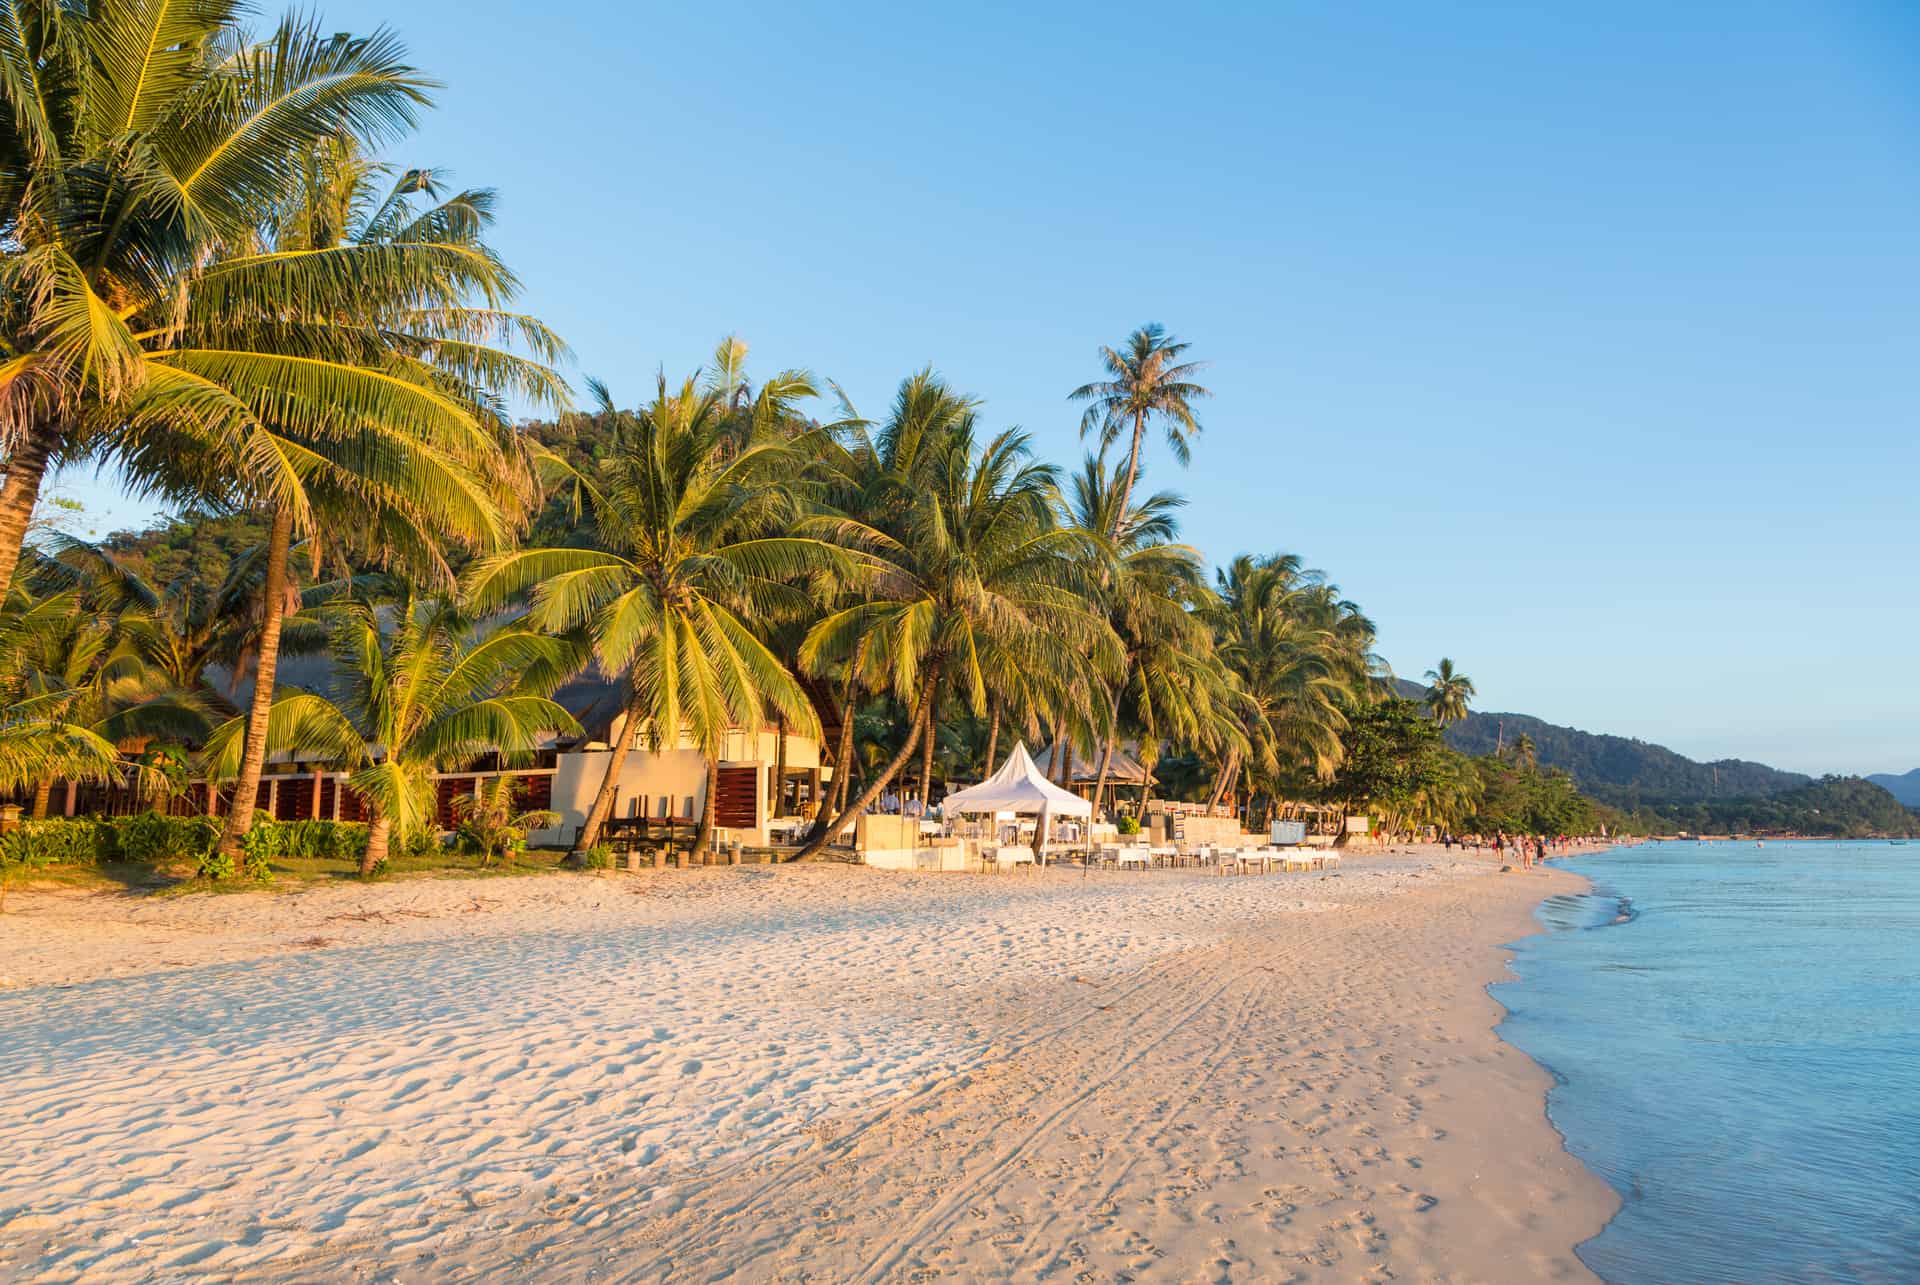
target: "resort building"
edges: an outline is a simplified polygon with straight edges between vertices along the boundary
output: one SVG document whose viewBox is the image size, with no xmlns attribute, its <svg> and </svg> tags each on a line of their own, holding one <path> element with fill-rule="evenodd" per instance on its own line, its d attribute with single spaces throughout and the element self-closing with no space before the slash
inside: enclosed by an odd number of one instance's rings
<svg viewBox="0 0 1920 1285">
<path fill-rule="evenodd" d="M 590 675 L 566 684 L 555 697 L 580 723 L 585 735 L 556 738 L 529 762 L 505 763 L 490 755 L 454 771 L 435 773 L 437 825 L 447 831 L 456 825 L 455 799 L 473 795 L 503 775 L 515 778 L 520 808 L 559 813 L 557 825 L 528 833 L 535 846 L 569 846 L 582 828 L 608 770 L 616 737 L 628 733 L 615 684 Z M 717 775 L 715 842 L 765 846 L 780 819 L 804 817 L 834 779 L 829 755 L 823 756 L 821 740 L 771 724 L 730 730 L 723 740 Z M 642 726 L 621 771 L 610 819 L 622 823 L 648 822 L 690 829 L 703 817 L 709 778 L 706 757 L 682 734 L 673 747 L 651 752 Z M 260 815 L 278 820 L 366 821 L 364 802 L 346 785 L 349 774 L 297 755 L 275 754 L 267 762 L 255 799 Z M 231 786 L 222 787 L 210 802 L 206 782 L 191 782 L 181 794 L 159 800 L 139 790 L 131 779 L 116 784 L 54 783 L 48 802 L 50 815 L 128 815 L 156 806 L 177 815 L 225 816 L 232 802 Z M 829 746 L 837 743 L 839 721 L 831 700 L 816 700 Z"/>
<path fill-rule="evenodd" d="M 718 764 L 715 810 L 716 841 L 762 846 L 769 842 L 769 824 L 783 817 L 803 816 L 832 778 L 832 768 L 823 764 L 819 742 L 813 737 L 766 726 L 755 729 L 735 728 L 725 735 Z M 707 757 L 683 735 L 674 747 L 649 750 L 645 727 L 633 729 L 634 742 L 621 771 L 611 814 L 614 819 L 697 823 L 704 814 L 709 778 Z M 612 760 L 614 737 L 626 734 L 624 714 L 616 714 L 604 739 L 590 740 L 557 753 L 547 806 L 560 815 L 555 829 L 529 835 L 535 844 L 568 844 L 584 824 Z"/>
</svg>

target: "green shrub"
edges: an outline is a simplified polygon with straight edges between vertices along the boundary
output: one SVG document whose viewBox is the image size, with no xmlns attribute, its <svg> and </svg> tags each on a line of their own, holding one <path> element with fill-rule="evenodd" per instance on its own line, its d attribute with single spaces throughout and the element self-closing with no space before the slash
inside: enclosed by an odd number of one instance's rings
<svg viewBox="0 0 1920 1285">
<path fill-rule="evenodd" d="M 220 826 L 218 822 L 204 816 L 172 817 L 154 811 L 99 823 L 112 828 L 114 853 L 117 859 L 148 864 L 177 859 L 198 860 L 211 850 L 219 836 Z"/>
<path fill-rule="evenodd" d="M 1119 835 L 1126 836 L 1133 836 L 1139 834 L 1141 830 L 1140 822 L 1133 816 L 1122 814 L 1116 819 L 1116 828 Z"/>
<path fill-rule="evenodd" d="M 96 864 L 114 859 L 117 854 L 114 833 L 110 825 L 87 818 L 55 818 L 23 821 L 17 829 L 0 837 L 0 860 L 16 865 L 35 868 L 59 864 Z"/>
<path fill-rule="evenodd" d="M 214 850 L 210 850 L 199 857 L 197 868 L 197 873 L 199 877 L 213 881 L 223 881 L 233 879 L 236 873 L 236 864 L 233 856 Z"/>
<path fill-rule="evenodd" d="M 174 860 L 199 860 L 212 846 L 219 834 L 218 823 L 204 817 L 174 817 L 155 812 L 115 818 L 54 818 L 23 821 L 17 829 L 0 837 L 0 845 L 8 854 L 0 859 L 22 866 L 97 864 L 113 861 L 152 863 Z"/>
<path fill-rule="evenodd" d="M 584 867 L 591 870 L 603 870 L 612 869 L 614 865 L 614 855 L 610 845 L 600 842 L 587 849 L 583 855 Z"/>
<path fill-rule="evenodd" d="M 323 820 L 257 821 L 242 840 L 243 850 L 263 863 L 275 860 L 358 860 L 365 850 L 367 842 L 367 826 L 363 823 Z"/>
</svg>

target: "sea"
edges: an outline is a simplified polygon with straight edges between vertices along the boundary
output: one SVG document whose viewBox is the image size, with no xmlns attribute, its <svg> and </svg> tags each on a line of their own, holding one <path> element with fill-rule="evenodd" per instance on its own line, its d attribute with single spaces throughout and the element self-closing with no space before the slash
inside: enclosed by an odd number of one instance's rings
<svg viewBox="0 0 1920 1285">
<path fill-rule="evenodd" d="M 1920 843 L 1681 842 L 1619 848 L 1561 863 L 1591 879 L 1592 894 L 1552 898 L 1539 912 L 1547 931 L 1515 943 L 1517 980 L 1492 988 L 1509 1012 L 1499 1031 L 1555 1075 L 1547 1112 L 1572 1153 L 1620 1192 L 1620 1213 L 1578 1254 L 1600 1278 L 1621 1285 L 1692 1282 L 1920 1282 Z"/>
</svg>

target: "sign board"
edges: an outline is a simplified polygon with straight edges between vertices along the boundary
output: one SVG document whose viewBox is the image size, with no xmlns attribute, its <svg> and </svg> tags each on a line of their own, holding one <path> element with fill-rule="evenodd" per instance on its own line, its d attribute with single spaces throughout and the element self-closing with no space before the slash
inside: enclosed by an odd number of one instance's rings
<svg viewBox="0 0 1920 1285">
<path fill-rule="evenodd" d="M 1287 846 L 1298 845 L 1304 842 L 1306 833 L 1304 820 L 1274 820 L 1270 826 L 1270 842 L 1277 845 Z"/>
<path fill-rule="evenodd" d="M 1369 832 L 1369 817 L 1363 816 L 1349 816 L 1345 818 L 1345 824 L 1346 832 L 1350 834 L 1364 834 Z"/>
</svg>

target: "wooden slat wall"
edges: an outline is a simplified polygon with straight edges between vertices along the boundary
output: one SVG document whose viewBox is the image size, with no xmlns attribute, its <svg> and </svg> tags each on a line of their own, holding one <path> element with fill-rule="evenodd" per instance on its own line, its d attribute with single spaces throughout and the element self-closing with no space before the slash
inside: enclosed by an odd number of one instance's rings
<svg viewBox="0 0 1920 1285">
<path fill-rule="evenodd" d="M 757 824 L 757 799 L 758 769 L 752 766 L 719 768 L 715 804 L 715 826 L 729 828 L 751 828 Z"/>
<path fill-rule="evenodd" d="M 275 803 L 274 818 L 281 821 L 303 820 L 313 817 L 312 807 L 314 782 L 311 776 L 283 776 L 278 778 L 278 789 Z"/>
<path fill-rule="evenodd" d="M 288 821 L 314 819 L 314 775 L 270 773 L 260 781 L 256 796 L 256 808 L 263 816 L 272 802 L 274 820 Z M 82 784 L 75 790 L 75 816 L 123 816 L 148 811 L 152 800 L 126 787 Z M 365 801 L 331 772 L 320 780 L 319 819 L 332 819 L 338 794 L 340 821 L 366 821 Z M 515 772 L 517 805 L 520 810 L 545 810 L 552 806 L 554 772 L 550 771 Z M 477 776 L 471 773 L 442 776 L 435 782 L 438 822 L 443 829 L 453 827 L 452 798 L 473 793 Z M 177 816 L 206 815 L 206 785 L 194 781 L 180 797 L 166 800 L 163 809 Z M 58 816 L 65 814 L 66 783 L 58 780 L 50 798 L 49 815 Z M 219 789 L 216 816 L 225 816 L 232 800 L 231 785 Z M 750 779 L 745 803 L 750 815 L 754 803 Z M 725 769 L 747 773 L 751 777 L 752 769 Z M 17 801 L 30 804 L 31 795 Z"/>
</svg>

